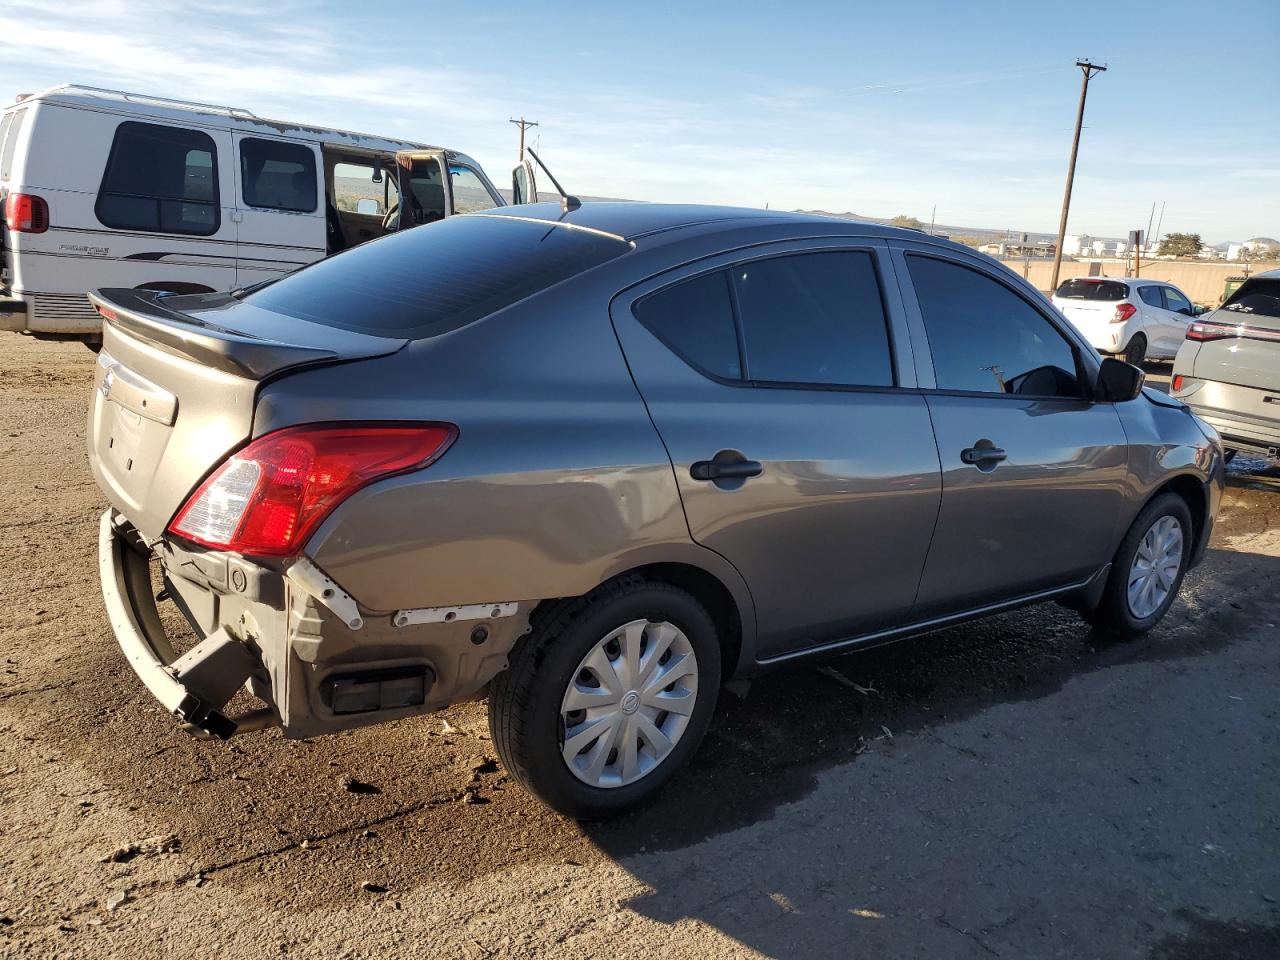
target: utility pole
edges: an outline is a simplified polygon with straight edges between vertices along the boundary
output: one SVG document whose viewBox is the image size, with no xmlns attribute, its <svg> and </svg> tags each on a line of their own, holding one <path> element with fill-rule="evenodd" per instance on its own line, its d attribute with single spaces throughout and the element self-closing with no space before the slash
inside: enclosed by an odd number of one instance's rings
<svg viewBox="0 0 1280 960">
<path fill-rule="evenodd" d="M 528 121 L 522 116 L 519 120 L 510 118 L 509 122 L 518 126 L 520 131 L 519 150 L 518 161 L 524 162 L 525 146 L 525 132 L 527 128 L 539 126 L 538 122 Z"/>
<path fill-rule="evenodd" d="M 1158 242 L 1162 225 L 1165 208 L 1167 201 L 1162 201 L 1160 213 L 1157 220 L 1156 229 L 1153 239 Z M 1148 241 L 1148 249 L 1150 248 L 1151 238 Z"/>
<path fill-rule="evenodd" d="M 1086 59 L 1076 61 L 1076 65 L 1082 70 L 1082 85 L 1070 157 L 1055 253 L 1050 289 L 1051 293 L 1057 289 L 1059 278 L 1063 245 L 1067 223 L 1079 142 L 1082 126 L 1089 81 L 1096 73 L 1105 72 L 1107 65 L 1096 65 Z"/>
</svg>

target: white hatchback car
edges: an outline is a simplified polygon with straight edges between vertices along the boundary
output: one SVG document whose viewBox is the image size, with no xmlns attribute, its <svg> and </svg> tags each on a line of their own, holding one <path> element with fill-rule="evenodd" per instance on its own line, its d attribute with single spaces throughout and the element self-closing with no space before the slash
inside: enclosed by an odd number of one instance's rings
<svg viewBox="0 0 1280 960">
<path fill-rule="evenodd" d="M 1148 359 L 1172 360 L 1183 342 L 1188 324 L 1203 311 L 1193 305 L 1189 298 L 1176 287 L 1161 281 L 1130 278 L 1081 277 L 1065 280 L 1053 295 L 1052 302 L 1100 353 L 1121 355 L 1129 363 L 1138 364 Z"/>
</svg>

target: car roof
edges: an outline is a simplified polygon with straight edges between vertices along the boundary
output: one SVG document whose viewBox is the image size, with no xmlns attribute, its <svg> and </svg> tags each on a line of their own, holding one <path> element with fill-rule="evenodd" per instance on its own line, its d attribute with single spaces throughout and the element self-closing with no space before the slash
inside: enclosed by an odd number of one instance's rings
<svg viewBox="0 0 1280 960">
<path fill-rule="evenodd" d="M 567 212 L 555 201 L 486 210 L 474 215 L 544 221 L 597 231 L 628 241 L 693 227 L 722 225 L 726 232 L 747 225 L 753 221 L 776 225 L 791 224 L 811 225 L 820 232 L 918 239 L 947 243 L 938 237 L 931 237 L 918 231 L 841 218 L 802 213 L 714 205 L 654 203 L 631 201 L 588 201 Z"/>
</svg>

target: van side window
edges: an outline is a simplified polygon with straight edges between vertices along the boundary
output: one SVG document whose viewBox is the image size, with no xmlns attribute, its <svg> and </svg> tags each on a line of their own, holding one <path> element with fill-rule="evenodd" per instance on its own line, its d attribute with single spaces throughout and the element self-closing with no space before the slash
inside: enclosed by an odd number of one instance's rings
<svg viewBox="0 0 1280 960">
<path fill-rule="evenodd" d="M 0 180 L 7 180 L 10 176 L 18 138 L 27 108 L 21 108 L 12 117 L 12 121 L 8 125 L 7 135 L 0 135 L 3 145 L 0 149 Z"/>
<path fill-rule="evenodd" d="M 934 257 L 907 255 L 907 263 L 926 330 L 938 389 L 1042 397 L 1082 397 L 1075 353 L 1063 335 L 1038 311 L 1010 288 L 979 271 Z"/>
<path fill-rule="evenodd" d="M 98 219 L 109 228 L 200 235 L 215 234 L 220 223 L 215 142 L 204 132 L 127 120 L 117 128 L 95 207 Z"/>
<path fill-rule="evenodd" d="M 251 206 L 280 210 L 309 213 L 317 209 L 317 181 L 315 155 L 312 149 L 306 145 L 246 137 L 240 143 L 241 182 L 244 201 Z"/>
</svg>

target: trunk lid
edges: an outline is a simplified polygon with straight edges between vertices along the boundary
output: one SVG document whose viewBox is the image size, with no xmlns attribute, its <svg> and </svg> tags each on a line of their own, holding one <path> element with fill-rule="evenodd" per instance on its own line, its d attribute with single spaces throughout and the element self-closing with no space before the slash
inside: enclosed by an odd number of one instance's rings
<svg viewBox="0 0 1280 960">
<path fill-rule="evenodd" d="M 88 427 L 88 453 L 93 476 L 113 506 L 124 514 L 149 541 L 159 537 L 175 512 L 204 477 L 232 451 L 252 437 L 255 398 L 262 383 L 301 368 L 380 356 L 398 351 L 407 341 L 340 330 L 263 310 L 230 297 L 177 297 L 135 290 L 101 290 L 89 296 L 104 318 L 104 342 L 96 367 Z"/>
<path fill-rule="evenodd" d="M 1249 279 L 1218 309 L 1200 318 L 1202 322 L 1229 325 L 1237 328 L 1238 336 L 1202 341 L 1194 360 L 1192 375 L 1196 378 L 1243 386 L 1280 395 L 1280 276 L 1265 275 Z M 1273 403 L 1266 415 L 1274 418 L 1280 411 Z"/>
</svg>

